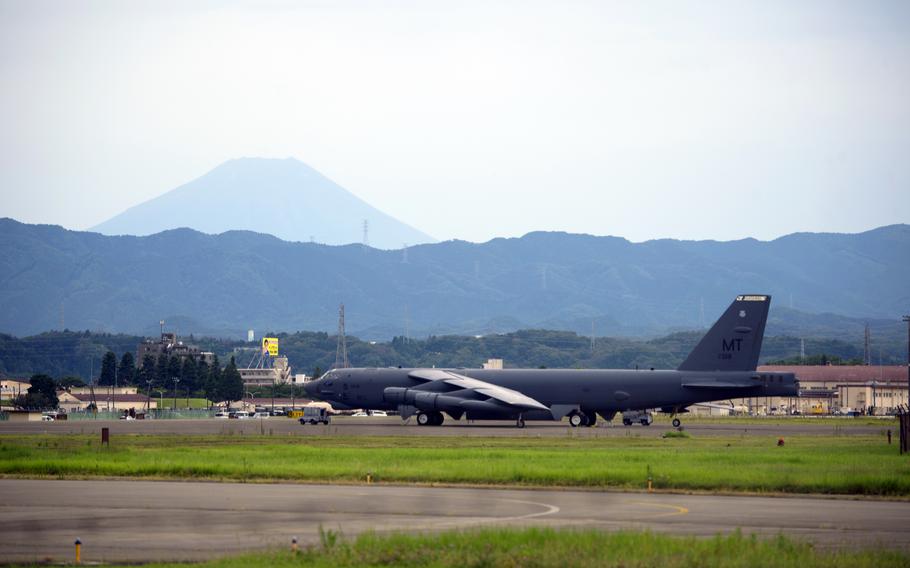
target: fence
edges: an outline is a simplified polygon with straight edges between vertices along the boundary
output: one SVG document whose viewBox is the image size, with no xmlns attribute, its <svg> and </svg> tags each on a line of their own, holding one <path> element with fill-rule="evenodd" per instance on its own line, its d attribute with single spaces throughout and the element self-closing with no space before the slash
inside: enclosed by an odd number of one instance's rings
<svg viewBox="0 0 910 568">
<path fill-rule="evenodd" d="M 214 417 L 215 411 L 203 409 L 179 409 L 175 410 L 169 409 L 153 409 L 146 413 L 146 419 L 201 419 Z M 116 420 L 123 416 L 123 411 L 99 411 L 97 412 L 81 411 L 67 413 L 67 420 Z"/>
</svg>

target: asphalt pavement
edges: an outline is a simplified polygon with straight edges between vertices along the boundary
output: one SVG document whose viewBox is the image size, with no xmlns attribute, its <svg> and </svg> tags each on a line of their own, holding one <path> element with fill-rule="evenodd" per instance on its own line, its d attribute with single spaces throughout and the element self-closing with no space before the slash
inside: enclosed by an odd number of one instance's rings
<svg viewBox="0 0 910 568">
<path fill-rule="evenodd" d="M 329 425 L 301 425 L 295 420 L 284 417 L 238 420 L 218 419 L 174 420 L 168 419 L 127 421 L 123 420 L 71 420 L 52 422 L 26 422 L 8 421 L 0 422 L 0 434 L 33 434 L 72 433 L 91 434 L 99 432 L 102 427 L 108 427 L 112 435 L 125 434 L 249 435 L 262 434 L 368 436 L 544 437 L 553 436 L 601 437 L 626 436 L 659 437 L 672 428 L 669 423 L 657 422 L 650 426 L 633 425 L 627 427 L 616 421 L 609 423 L 601 421 L 594 427 L 573 428 L 566 422 L 528 422 L 526 428 L 519 429 L 510 421 L 455 421 L 448 419 L 441 427 L 418 426 L 413 418 L 405 423 L 398 417 L 358 417 L 336 416 Z M 884 434 L 890 427 L 896 436 L 894 421 L 882 421 L 881 425 L 857 424 L 846 418 L 836 424 L 803 422 L 770 418 L 761 422 L 711 422 L 702 420 L 688 422 L 683 417 L 683 427 L 695 436 L 715 436 L 866 435 Z"/>
<path fill-rule="evenodd" d="M 76 537 L 81 540 L 83 561 L 196 560 L 273 546 L 289 547 L 294 536 L 304 545 L 319 543 L 319 527 L 351 537 L 366 531 L 431 531 L 489 526 L 543 526 L 597 528 L 606 530 L 639 529 L 679 535 L 708 536 L 740 529 L 745 533 L 766 536 L 782 534 L 826 548 L 871 547 L 910 548 L 910 502 L 791 497 L 763 497 L 540 490 L 516 490 L 366 485 L 355 486 L 99 480 L 33 480 L 1 479 L 0 488 L 0 556 L 1 561 L 72 561 Z"/>
</svg>

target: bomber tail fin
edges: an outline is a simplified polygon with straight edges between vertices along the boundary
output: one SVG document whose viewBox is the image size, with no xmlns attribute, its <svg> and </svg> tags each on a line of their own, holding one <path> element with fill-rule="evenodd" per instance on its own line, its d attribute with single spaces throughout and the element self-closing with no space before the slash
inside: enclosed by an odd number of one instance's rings
<svg viewBox="0 0 910 568">
<path fill-rule="evenodd" d="M 770 295 L 739 295 L 696 346 L 679 368 L 682 371 L 752 371 L 756 369 L 771 300 Z"/>
</svg>

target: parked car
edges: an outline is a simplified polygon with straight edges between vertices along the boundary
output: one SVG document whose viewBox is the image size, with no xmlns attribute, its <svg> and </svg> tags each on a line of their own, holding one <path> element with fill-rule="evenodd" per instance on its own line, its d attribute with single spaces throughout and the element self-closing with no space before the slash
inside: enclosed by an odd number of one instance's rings
<svg viewBox="0 0 910 568">
<path fill-rule="evenodd" d="M 250 417 L 253 419 L 268 419 L 270 416 L 269 412 L 263 411 L 261 412 L 256 412 Z"/>
<path fill-rule="evenodd" d="M 354 417 L 367 417 L 371 416 L 376 417 L 384 417 L 388 415 L 385 411 L 377 410 L 373 410 L 371 411 L 360 411 L 352 415 Z"/>
<path fill-rule="evenodd" d="M 229 418 L 230 413 L 227 411 L 221 410 L 223 411 L 219 411 L 213 416 L 216 418 L 221 419 L 225 419 Z"/>
<path fill-rule="evenodd" d="M 249 419 L 252 415 L 247 411 L 234 411 L 229 414 L 228 419 Z"/>
</svg>

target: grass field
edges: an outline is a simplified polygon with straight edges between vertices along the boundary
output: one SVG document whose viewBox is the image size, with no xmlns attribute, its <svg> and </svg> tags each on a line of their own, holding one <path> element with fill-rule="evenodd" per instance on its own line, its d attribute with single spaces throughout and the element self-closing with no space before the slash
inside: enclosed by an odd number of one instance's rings
<svg viewBox="0 0 910 568">
<path fill-rule="evenodd" d="M 758 539 L 737 534 L 703 539 L 676 537 L 637 532 L 610 533 L 588 530 L 516 529 L 486 529 L 430 535 L 363 535 L 350 542 L 329 531 L 323 533 L 321 545 L 293 553 L 288 550 L 240 555 L 198 564 L 146 564 L 150 568 L 199 566 L 212 568 L 285 567 L 348 567 L 395 566 L 476 567 L 561 567 L 565 565 L 632 568 L 657 566 L 668 568 L 726 566 L 730 567 L 855 568 L 886 568 L 907 566 L 910 560 L 904 553 L 875 549 L 858 551 L 826 552 L 784 538 Z"/>
<path fill-rule="evenodd" d="M 452 438 L 384 437 L 214 436 L 122 435 L 115 437 L 110 448 L 100 446 L 95 435 L 41 435 L 22 437 L 0 435 L 0 475 L 68 477 L 112 476 L 230 480 L 284 480 L 318 482 L 363 482 L 369 471 L 377 482 L 467 484 L 640 489 L 646 486 L 649 473 L 656 489 L 910 496 L 910 461 L 880 435 L 791 437 L 779 448 L 774 437 L 751 436 L 696 438 Z"/>
</svg>

